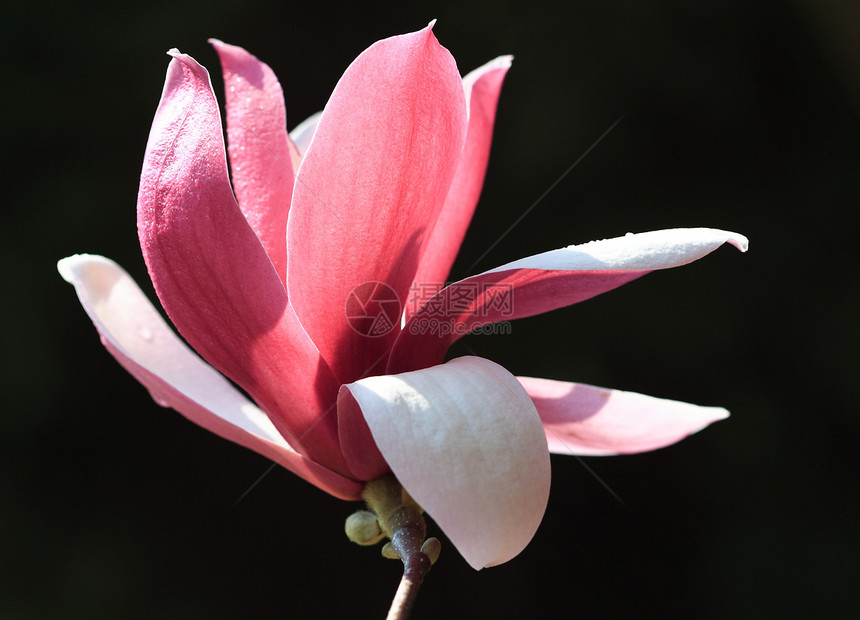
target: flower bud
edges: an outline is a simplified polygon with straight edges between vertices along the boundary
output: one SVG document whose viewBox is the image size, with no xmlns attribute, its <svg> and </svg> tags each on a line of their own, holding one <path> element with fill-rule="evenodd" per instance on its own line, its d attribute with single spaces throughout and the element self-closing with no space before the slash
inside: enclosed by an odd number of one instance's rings
<svg viewBox="0 0 860 620">
<path fill-rule="evenodd" d="M 431 562 L 431 564 L 435 564 L 441 552 L 441 543 L 436 537 L 431 537 L 423 542 L 420 551 L 427 555 Z"/>
<path fill-rule="evenodd" d="M 365 510 L 361 510 L 354 513 L 347 518 L 345 525 L 345 531 L 347 536 L 351 541 L 364 546 L 373 545 L 380 541 L 384 536 L 380 528 L 376 514 Z"/>
<path fill-rule="evenodd" d="M 400 556 L 394 549 L 390 542 L 386 542 L 381 549 L 381 553 L 385 558 L 390 559 L 401 559 Z"/>
</svg>

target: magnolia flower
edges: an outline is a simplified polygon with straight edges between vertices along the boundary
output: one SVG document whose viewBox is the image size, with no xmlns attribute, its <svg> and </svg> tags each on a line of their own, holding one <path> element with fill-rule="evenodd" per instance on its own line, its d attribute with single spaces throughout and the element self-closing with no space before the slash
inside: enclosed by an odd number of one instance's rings
<svg viewBox="0 0 860 620">
<path fill-rule="evenodd" d="M 582 301 L 653 271 L 690 263 L 728 242 L 744 251 L 748 242 L 739 234 L 709 229 L 665 230 L 572 246 L 514 261 L 438 290 L 423 284 L 445 281 L 474 210 L 485 174 L 497 100 L 511 57 L 499 57 L 461 79 L 453 57 L 435 39 L 431 28 L 379 41 L 359 56 L 342 76 L 324 110 L 287 134 L 282 90 L 270 68 L 242 49 L 213 40 L 224 70 L 230 174 L 218 105 L 205 68 L 174 49 L 144 158 L 138 204 L 138 229 L 143 255 L 160 302 L 189 347 L 180 340 L 123 269 L 104 257 L 80 254 L 59 261 L 60 274 L 72 284 L 110 353 L 164 405 L 223 437 L 257 451 L 334 496 L 348 500 L 359 499 L 365 483 L 392 472 L 475 569 L 508 561 L 525 547 L 543 517 L 550 485 L 549 453 L 604 455 L 651 450 L 674 442 L 728 415 L 724 409 L 697 406 L 592 386 L 516 376 L 486 358 L 462 357 L 443 364 L 447 348 L 465 332 L 496 321 L 525 317 Z"/>
</svg>

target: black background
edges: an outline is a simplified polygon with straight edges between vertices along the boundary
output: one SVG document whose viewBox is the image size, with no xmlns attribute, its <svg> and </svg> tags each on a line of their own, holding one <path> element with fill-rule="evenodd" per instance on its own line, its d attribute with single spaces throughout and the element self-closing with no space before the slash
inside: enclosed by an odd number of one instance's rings
<svg viewBox="0 0 860 620">
<path fill-rule="evenodd" d="M 858 345 L 855 211 L 860 193 L 860 13 L 850 2 L 569 2 L 559 9 L 537 2 L 452 1 L 403 3 L 175 2 L 35 2 L 7 9 L 2 22 L 4 194 L 2 237 L 2 405 L 0 415 L 0 618 L 382 618 L 399 579 L 400 565 L 345 541 L 342 521 L 353 509 L 282 470 L 267 472 L 267 460 L 211 435 L 155 404 L 102 348 L 93 328 L 54 266 L 57 259 L 76 252 L 100 253 L 118 260 L 151 293 L 136 239 L 135 201 L 142 154 L 169 60 L 163 53 L 175 45 L 209 67 L 220 90 L 217 59 L 205 41 L 210 36 L 244 46 L 273 67 L 285 88 L 290 126 L 322 107 L 341 73 L 357 54 L 377 39 L 418 29 L 437 17 L 436 34 L 465 72 L 502 53 L 516 55 L 503 92 L 485 191 L 453 275 L 458 278 L 536 252 L 634 231 L 684 226 L 711 226 L 743 232 L 752 242 L 747 256 L 726 248 L 691 266 L 652 275 L 589 302 L 513 324 L 511 336 L 469 336 L 451 354 L 476 352 L 520 374 L 588 382 L 731 409 L 733 417 L 669 449 L 637 456 L 583 459 L 623 501 L 619 504 L 575 458 L 553 457 L 553 489 L 544 522 L 527 550 L 506 565 L 475 573 L 443 538 L 443 554 L 423 588 L 414 618 L 459 617 L 754 618 L 847 617 L 860 613 L 858 591 Z M 482 259 L 472 264 L 622 114 L 618 126 Z"/>
</svg>

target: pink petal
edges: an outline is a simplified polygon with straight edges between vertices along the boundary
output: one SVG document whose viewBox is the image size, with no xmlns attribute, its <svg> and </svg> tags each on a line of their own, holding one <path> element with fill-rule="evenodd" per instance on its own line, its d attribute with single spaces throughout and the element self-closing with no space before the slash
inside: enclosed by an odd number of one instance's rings
<svg viewBox="0 0 860 620">
<path fill-rule="evenodd" d="M 283 91 L 272 70 L 244 49 L 213 39 L 209 41 L 218 53 L 222 66 L 226 100 L 227 134 L 234 191 L 242 212 L 264 247 L 282 281 L 286 279 L 286 225 L 295 177 L 292 151 L 297 153 L 287 134 Z"/>
<path fill-rule="evenodd" d="M 698 406 L 677 401 L 661 399 L 636 393 L 602 388 L 589 385 L 525 377 L 517 377 L 533 401 L 543 422 L 550 451 L 559 454 L 592 455 L 607 455 L 644 452 L 668 446 L 704 428 L 710 424 L 728 417 L 729 413 L 723 408 Z"/>
<path fill-rule="evenodd" d="M 339 432 L 342 452 L 353 478 L 368 481 L 377 479 L 390 472 L 390 468 L 377 447 L 359 404 L 355 399 L 348 387 L 344 385 L 340 389 L 338 400 L 338 412 Z"/>
<path fill-rule="evenodd" d="M 583 301 L 633 280 L 654 270 L 684 265 L 703 257 L 727 242 L 746 252 L 747 238 L 735 233 L 712 229 L 698 228 L 664 230 L 575 245 L 525 258 L 460 281 L 443 289 L 408 320 L 397 340 L 389 360 L 388 372 L 402 372 L 439 363 L 451 344 L 465 334 L 487 324 L 531 316 Z"/>
<path fill-rule="evenodd" d="M 174 51 L 161 101 L 156 115 L 145 155 L 138 204 L 138 230 L 144 257 L 157 293 L 170 318 L 188 343 L 212 365 L 241 386 L 264 409 L 291 446 L 306 456 L 344 474 L 347 470 L 340 453 L 337 435 L 335 402 L 338 385 L 287 302 L 286 290 L 268 255 L 236 204 L 228 178 L 219 112 L 206 70 L 189 57 Z"/>
<path fill-rule="evenodd" d="M 402 304 L 415 273 L 422 248 L 447 195 L 463 146 L 466 129 L 466 111 L 462 84 L 451 54 L 439 45 L 429 27 L 419 32 L 379 41 L 359 56 L 345 72 L 328 102 L 299 171 L 288 228 L 289 267 L 288 288 L 299 318 L 342 384 L 381 370 L 397 329 L 371 339 L 349 325 L 345 310 L 352 291 L 366 282 L 382 282 Z"/>
<path fill-rule="evenodd" d="M 61 275 L 74 286 L 83 306 L 95 325 L 106 348 L 133 376 L 145 386 L 159 405 L 173 408 L 195 423 L 220 436 L 258 452 L 334 496 L 344 499 L 357 499 L 361 492 L 361 485 L 305 458 L 288 445 L 262 411 L 253 404 L 179 340 L 126 272 L 113 262 L 100 256 L 77 255 L 62 260 L 57 264 Z"/>
<path fill-rule="evenodd" d="M 514 376 L 493 362 L 477 357 L 462 357 L 442 365 L 406 374 L 371 377 L 346 386 L 358 402 L 377 445 L 401 484 L 435 521 L 474 569 L 504 563 L 518 554 L 532 538 L 544 514 L 550 486 L 550 466 L 544 433 L 533 404 Z"/>
<path fill-rule="evenodd" d="M 461 245 L 481 193 L 488 162 L 498 99 L 504 78 L 511 64 L 512 56 L 502 56 L 473 71 L 463 78 L 463 82 L 469 114 L 467 138 L 463 153 L 452 185 L 430 239 L 424 249 L 416 276 L 413 297 L 407 305 L 407 319 L 411 314 L 411 308 L 419 308 L 427 300 L 421 296 L 421 290 L 432 290 L 427 284 L 444 284 Z"/>
</svg>

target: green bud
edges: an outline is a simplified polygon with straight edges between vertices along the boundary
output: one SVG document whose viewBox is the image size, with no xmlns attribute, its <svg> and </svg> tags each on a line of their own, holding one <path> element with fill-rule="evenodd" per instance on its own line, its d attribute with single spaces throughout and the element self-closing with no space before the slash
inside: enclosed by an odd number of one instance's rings
<svg viewBox="0 0 860 620">
<path fill-rule="evenodd" d="M 435 564 L 441 552 L 441 543 L 436 537 L 431 537 L 423 542 L 420 550 L 429 557 L 431 564 Z"/>
<path fill-rule="evenodd" d="M 381 550 L 383 557 L 390 559 L 400 559 L 400 557 L 393 548 L 390 542 L 386 542 L 383 546 Z"/>
<path fill-rule="evenodd" d="M 380 541 L 384 536 L 380 528 L 376 514 L 365 510 L 361 510 L 354 513 L 347 518 L 345 525 L 345 531 L 347 536 L 351 541 L 364 546 L 373 545 Z"/>
</svg>

